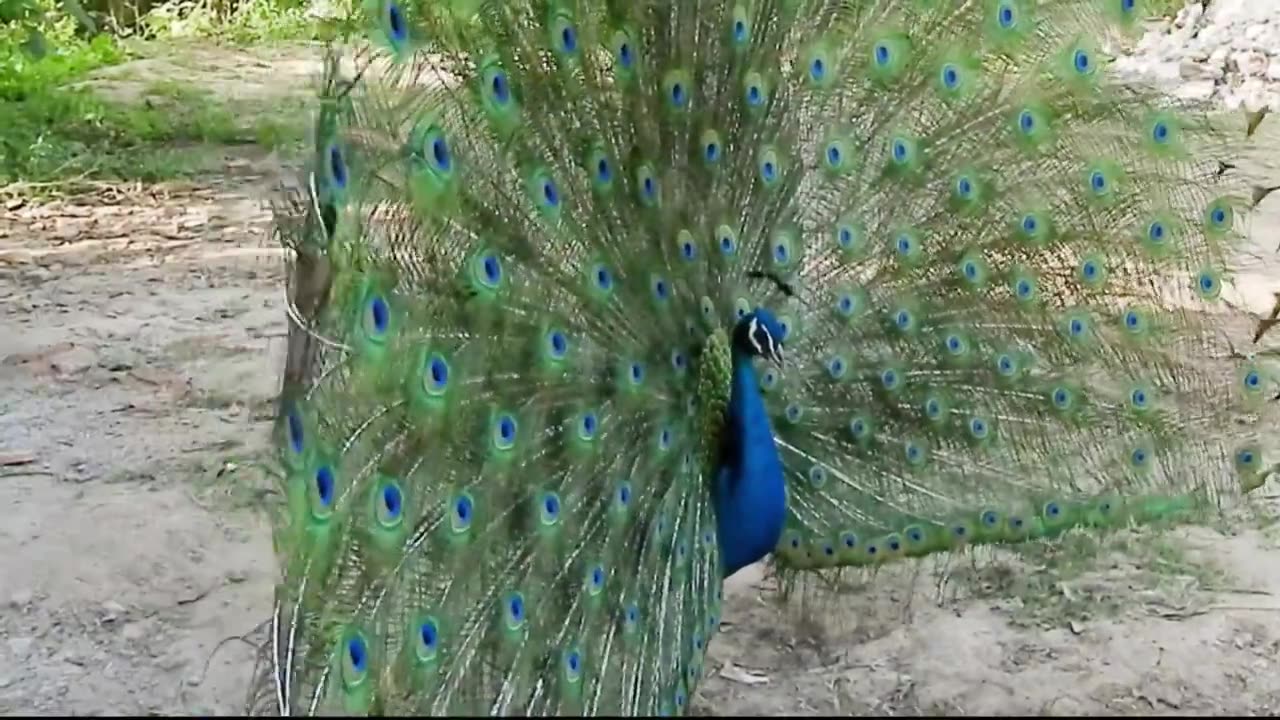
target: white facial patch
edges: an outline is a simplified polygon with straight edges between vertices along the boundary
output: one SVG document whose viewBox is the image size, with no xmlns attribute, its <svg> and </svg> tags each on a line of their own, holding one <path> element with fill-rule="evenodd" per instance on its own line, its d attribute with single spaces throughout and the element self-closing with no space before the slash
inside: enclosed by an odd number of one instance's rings
<svg viewBox="0 0 1280 720">
<path fill-rule="evenodd" d="M 756 338 L 756 333 L 760 326 L 759 327 L 758 318 L 752 317 L 748 326 L 748 339 L 757 354 L 763 354 L 763 349 Z"/>
</svg>

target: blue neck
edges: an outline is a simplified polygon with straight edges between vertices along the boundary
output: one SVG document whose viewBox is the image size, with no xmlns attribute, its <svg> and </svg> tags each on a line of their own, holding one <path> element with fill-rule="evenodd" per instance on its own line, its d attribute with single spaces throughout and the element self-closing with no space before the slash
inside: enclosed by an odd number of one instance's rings
<svg viewBox="0 0 1280 720">
<path fill-rule="evenodd" d="M 732 359 L 732 379 L 721 465 L 717 468 L 713 497 L 716 510 L 719 542 L 725 577 L 761 559 L 775 548 L 785 524 L 786 502 L 783 468 L 776 448 L 767 413 L 751 358 L 734 348 Z"/>
</svg>

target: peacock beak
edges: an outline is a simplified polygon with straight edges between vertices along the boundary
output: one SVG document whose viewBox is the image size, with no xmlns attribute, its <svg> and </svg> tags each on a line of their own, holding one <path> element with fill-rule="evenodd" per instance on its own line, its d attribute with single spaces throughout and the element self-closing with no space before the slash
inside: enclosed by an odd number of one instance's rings
<svg viewBox="0 0 1280 720">
<path fill-rule="evenodd" d="M 773 353 L 771 354 L 770 359 L 779 369 L 782 369 L 784 365 L 784 356 L 782 347 L 779 346 L 775 348 Z"/>
</svg>

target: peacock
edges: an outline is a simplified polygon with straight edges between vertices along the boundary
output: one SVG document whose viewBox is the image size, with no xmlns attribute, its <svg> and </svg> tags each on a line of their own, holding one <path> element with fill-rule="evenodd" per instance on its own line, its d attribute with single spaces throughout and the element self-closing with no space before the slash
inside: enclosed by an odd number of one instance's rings
<svg viewBox="0 0 1280 720">
<path fill-rule="evenodd" d="M 1109 79 L 1110 48 L 1145 19 L 1139 0 L 368 0 L 369 41 L 328 55 L 303 182 L 276 206 L 277 239 L 290 251 L 288 352 L 273 439 L 279 492 L 273 535 L 280 571 L 253 711 L 288 715 L 683 714 L 708 666 L 707 650 L 722 620 L 724 578 L 771 555 L 779 571 L 823 573 L 999 544 L 1014 548 L 1063 534 L 1185 519 L 1215 509 L 1268 477 L 1257 425 L 1276 390 L 1272 374 L 1249 359 L 1225 360 L 1219 305 L 1246 225 L 1247 192 L 1229 165 L 1242 136 L 1203 110 Z"/>
</svg>

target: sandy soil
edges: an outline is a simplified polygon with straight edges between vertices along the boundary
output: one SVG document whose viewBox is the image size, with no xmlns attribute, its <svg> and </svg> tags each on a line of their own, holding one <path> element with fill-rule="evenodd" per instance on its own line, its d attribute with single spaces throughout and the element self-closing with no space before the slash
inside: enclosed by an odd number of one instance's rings
<svg viewBox="0 0 1280 720">
<path fill-rule="evenodd" d="M 253 650 L 241 639 L 267 616 L 274 570 L 268 530 L 256 513 L 254 483 L 229 481 L 250 473 L 267 442 L 270 402 L 282 360 L 284 321 L 280 260 L 264 238 L 268 215 L 260 203 L 282 172 L 275 158 L 243 154 L 223 156 L 224 173 L 197 182 L 145 187 L 96 187 L 49 203 L 0 198 L 0 475 L 0 646 L 0 713 L 233 714 L 242 706 Z M 768 591 L 773 581 L 750 569 L 731 581 L 725 629 L 712 646 L 711 678 L 701 688 L 696 710 L 710 714 L 1274 714 L 1280 711 L 1280 534 L 1273 520 L 1253 518 L 1226 529 L 1195 528 L 1166 537 L 1139 536 L 1093 548 L 1089 567 L 1066 573 L 1063 553 L 1038 556 L 1041 565 L 956 561 L 945 586 L 901 572 L 869 579 L 823 604 L 781 611 Z M 262 58 L 207 52 L 200 60 L 231 87 L 271 79 Z M 1280 220 L 1279 192 L 1260 210 L 1254 229 L 1264 252 L 1273 253 Z M 1265 310 L 1273 287 L 1262 274 L 1245 289 L 1249 306 Z M 287 64 L 298 92 L 307 92 L 308 61 Z M 128 75 L 118 70 L 100 82 L 118 91 Z"/>
</svg>

